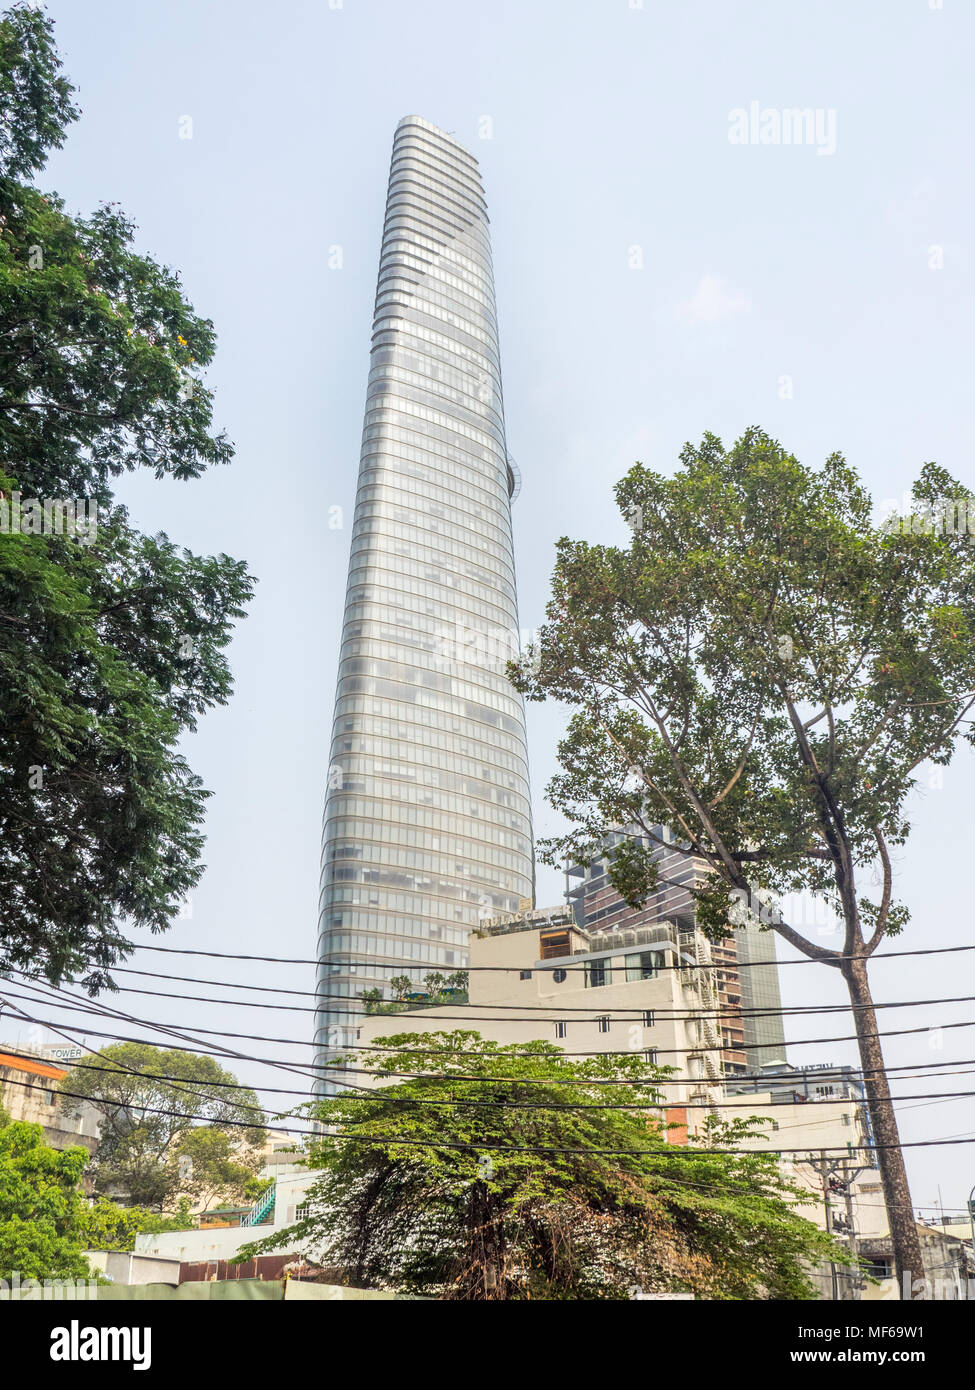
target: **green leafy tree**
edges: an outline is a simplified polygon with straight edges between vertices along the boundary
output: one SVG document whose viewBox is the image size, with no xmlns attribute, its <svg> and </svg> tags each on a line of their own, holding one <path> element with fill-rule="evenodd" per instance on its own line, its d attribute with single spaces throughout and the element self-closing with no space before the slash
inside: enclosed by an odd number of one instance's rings
<svg viewBox="0 0 975 1390">
<path fill-rule="evenodd" d="M 17 7 L 0 16 L 0 545 L 0 876 L 4 884 L 0 969 L 14 965 L 58 981 L 82 977 L 93 993 L 111 980 L 107 970 L 127 948 L 120 921 L 163 931 L 201 876 L 202 822 L 207 793 L 177 748 L 205 710 L 226 701 L 233 685 L 224 652 L 254 586 L 244 566 L 226 555 L 200 558 L 162 536 L 142 536 L 113 498 L 112 481 L 124 472 L 149 467 L 157 477 L 192 478 L 232 456 L 231 443 L 211 430 L 212 397 L 199 374 L 213 357 L 213 324 L 193 313 L 175 273 L 133 249 L 134 227 L 117 207 L 106 205 L 87 218 L 71 217 L 56 194 L 42 194 L 30 181 L 77 115 L 52 39 L 51 23 L 41 11 Z M 29 499 L 84 503 L 84 523 L 66 528 L 62 508 L 51 510 L 61 529 L 52 531 Z"/>
<path fill-rule="evenodd" d="M 340 1268 L 353 1285 L 386 1288 L 450 1299 L 625 1299 L 640 1290 L 687 1290 L 714 1299 L 814 1297 L 807 1269 L 822 1259 L 848 1259 L 827 1235 L 792 1209 L 810 1196 L 785 1180 L 772 1154 L 721 1152 L 752 1131 L 746 1123 L 712 1127 L 701 1151 L 684 1151 L 666 1141 L 656 1084 L 665 1072 L 634 1055 L 569 1059 L 548 1042 L 504 1046 L 460 1030 L 378 1039 L 383 1051 L 360 1063 L 378 1074 L 421 1073 L 420 1077 L 383 1086 L 367 1095 L 346 1093 L 311 1108 L 328 1132 L 312 1146 L 308 1162 L 322 1174 L 306 1195 L 307 1219 L 238 1252 L 240 1261 L 276 1249 L 304 1248 L 324 1265 Z M 431 1076 L 430 1048 L 442 1049 Z"/>
<path fill-rule="evenodd" d="M 390 981 L 390 987 L 394 1000 L 403 1001 L 408 994 L 414 990 L 414 983 L 409 976 L 393 977 Z"/>
<path fill-rule="evenodd" d="M 65 127 L 79 115 L 72 101 L 73 88 L 60 71 L 61 65 L 51 40 L 51 25 L 41 16 L 18 7 L 0 16 L 0 110 L 4 114 L 0 126 L 0 160 L 7 176 L 11 178 L 27 177 L 44 164 L 48 150 L 63 146 Z"/>
<path fill-rule="evenodd" d="M 177 1169 L 187 1173 L 181 1180 L 181 1190 L 192 1195 L 197 1209 L 206 1211 L 217 1198 L 233 1203 L 245 1200 L 252 1187 L 261 1159 L 260 1152 L 252 1146 L 242 1146 L 237 1135 L 216 1127 L 197 1125 L 184 1134 L 177 1147 Z M 184 1165 L 189 1160 L 188 1173 Z"/>
<path fill-rule="evenodd" d="M 244 1181 L 239 1169 L 253 1173 L 265 1138 L 264 1113 L 253 1090 L 236 1087 L 236 1078 L 210 1057 L 133 1042 L 113 1044 L 99 1053 L 94 1064 L 75 1066 L 62 1080 L 59 1087 L 71 1097 L 88 1099 L 102 1114 L 98 1153 L 93 1169 L 96 1192 L 122 1197 L 126 1202 L 156 1210 L 166 1210 L 179 1193 L 212 1195 L 222 1173 L 236 1193 Z M 210 1130 L 222 1137 L 206 1138 Z"/>
<path fill-rule="evenodd" d="M 136 1236 L 145 1233 L 158 1233 L 166 1231 L 192 1229 L 195 1224 L 188 1198 L 182 1198 L 173 1213 L 163 1214 L 148 1211 L 144 1208 L 120 1206 L 104 1197 L 98 1197 L 83 1210 L 81 1223 L 84 1249 L 102 1251 L 134 1251 Z"/>
<path fill-rule="evenodd" d="M 85 1247 L 85 1204 L 80 1182 L 90 1155 L 81 1147 L 58 1151 L 45 1144 L 40 1125 L 12 1122 L 0 1127 L 0 1278 L 8 1280 L 15 1271 L 24 1279 L 88 1279 L 92 1274 L 82 1252 Z"/>
<path fill-rule="evenodd" d="M 574 708 L 548 797 L 572 829 L 541 848 L 551 864 L 598 855 L 609 829 L 634 827 L 652 847 L 625 841 L 610 867 L 611 878 L 630 903 L 641 904 L 656 887 L 656 826 L 665 825 L 705 868 L 696 894 L 699 923 L 715 940 L 753 888 L 775 895 L 822 894 L 844 925 L 840 950 L 809 939 L 781 917 L 771 928 L 802 953 L 843 976 L 849 991 L 899 1275 L 923 1268 L 868 976 L 868 959 L 908 918 L 894 896 L 891 849 L 907 842 L 906 807 L 922 763 L 947 764 L 960 739 L 973 740 L 975 547 L 966 531 L 969 493 L 939 466 L 926 464 L 913 491 L 919 510 L 893 524 L 873 525 L 870 499 L 852 468 L 837 453 L 815 472 L 754 428 L 727 451 L 713 435 L 685 448 L 672 478 L 635 465 L 615 491 L 633 533 L 629 547 L 559 541 L 548 619 L 533 653 L 512 670 L 517 686 L 532 700 L 555 698 Z"/>
</svg>

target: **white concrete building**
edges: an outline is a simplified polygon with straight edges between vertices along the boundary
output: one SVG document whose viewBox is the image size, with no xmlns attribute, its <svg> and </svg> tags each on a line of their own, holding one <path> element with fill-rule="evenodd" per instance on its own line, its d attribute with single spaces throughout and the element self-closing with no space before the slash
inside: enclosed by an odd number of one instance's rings
<svg viewBox="0 0 975 1390">
<path fill-rule="evenodd" d="M 288 1155 L 289 1162 L 276 1162 L 264 1168 L 259 1176 L 274 1179 L 274 1201 L 263 1211 L 264 1203 L 257 1203 L 253 1214 L 260 1218 L 252 1224 L 227 1226 L 210 1225 L 199 1229 L 139 1234 L 135 1242 L 135 1253 L 140 1256 L 157 1256 L 184 1263 L 218 1262 L 230 1259 L 245 1244 L 268 1236 L 293 1224 L 302 1214 L 300 1210 L 304 1195 L 320 1175 L 297 1162 L 299 1154 Z"/>
<path fill-rule="evenodd" d="M 359 1046 L 373 1047 L 377 1037 L 408 1031 L 419 1034 L 467 1027 L 503 1045 L 548 1040 L 574 1056 L 636 1052 L 662 1067 L 673 1068 L 672 1078 L 661 1087 L 667 1098 L 671 1142 L 683 1142 L 721 1097 L 720 1037 L 715 1025 L 714 971 L 708 942 L 699 931 L 664 922 L 642 930 L 592 934 L 578 928 L 566 908 L 520 912 L 484 922 L 471 941 L 469 997 L 428 1007 L 407 1004 L 362 1018 L 358 1032 Z"/>
</svg>

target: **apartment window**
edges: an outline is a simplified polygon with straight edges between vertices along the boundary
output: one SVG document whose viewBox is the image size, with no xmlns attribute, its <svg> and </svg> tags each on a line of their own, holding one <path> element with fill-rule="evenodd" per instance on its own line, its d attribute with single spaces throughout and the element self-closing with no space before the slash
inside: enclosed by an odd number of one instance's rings
<svg viewBox="0 0 975 1390">
<path fill-rule="evenodd" d="M 295 1207 L 295 1219 L 299 1221 L 306 1219 L 309 1212 L 309 1204 L 302 1204 Z"/>
<path fill-rule="evenodd" d="M 558 1021 L 555 1025 L 555 1036 L 559 1039 L 564 1039 L 567 1035 L 567 1024 L 563 1021 Z"/>
<path fill-rule="evenodd" d="M 658 1049 L 648 1049 L 644 1055 L 647 1062 L 652 1065 L 657 1065 L 658 1061 Z"/>
<path fill-rule="evenodd" d="M 646 1010 L 643 1015 L 644 1026 L 650 1028 L 654 1027 L 655 1023 L 655 1018 L 654 1011 L 650 1010 Z"/>
<path fill-rule="evenodd" d="M 631 953 L 626 955 L 626 981 L 632 981 L 657 978 L 662 957 L 662 952 L 650 951 L 649 952 Z"/>
<path fill-rule="evenodd" d="M 530 980 L 532 977 L 532 970 L 521 970 L 520 973 L 520 980 Z"/>
<path fill-rule="evenodd" d="M 599 1031 L 601 1033 L 609 1033 L 610 1029 L 610 1020 L 608 1016 L 600 1016 L 597 1020 Z"/>
<path fill-rule="evenodd" d="M 603 987 L 611 982 L 611 970 L 606 960 L 588 961 L 585 968 L 585 986 L 592 988 Z"/>
<path fill-rule="evenodd" d="M 552 979 L 555 984 L 561 984 L 567 979 L 567 971 L 563 969 L 557 969 L 552 972 Z"/>
</svg>

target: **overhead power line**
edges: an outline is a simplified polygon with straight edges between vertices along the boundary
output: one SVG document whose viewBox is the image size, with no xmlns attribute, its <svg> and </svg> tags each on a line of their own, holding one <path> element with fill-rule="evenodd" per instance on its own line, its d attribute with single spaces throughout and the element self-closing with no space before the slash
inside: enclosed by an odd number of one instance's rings
<svg viewBox="0 0 975 1390">
<path fill-rule="evenodd" d="M 793 1006 L 788 1008 L 746 1008 L 728 1003 L 720 1009 L 695 1009 L 690 1012 L 655 1006 L 650 1011 L 666 1021 L 692 1021 L 708 1019 L 796 1016 L 929 1006 L 975 1001 L 975 996 L 951 996 L 935 998 L 877 1002 L 867 1005 L 842 1004 Z M 154 990 L 122 985 L 119 992 L 190 1001 L 317 1014 L 324 1011 L 319 1007 L 310 1006 L 254 1003 L 249 1001 Z M 649 1011 L 636 1005 L 594 1006 L 525 1005 L 494 1002 L 481 1004 L 466 1002 L 461 1007 L 468 1009 L 502 1008 L 527 1010 L 527 1016 L 555 1007 L 562 1009 L 558 1017 L 540 1018 L 540 1022 L 561 1022 L 565 1013 L 574 1012 L 589 1014 L 595 1009 L 597 1013 L 631 1011 L 640 1016 Z M 272 987 L 250 985 L 210 979 L 188 979 L 187 983 L 201 983 L 221 987 L 284 993 L 311 998 L 349 1001 L 348 995 L 322 994 L 314 991 L 276 990 Z M 178 980 L 182 977 L 147 971 L 129 971 L 136 974 L 160 979 Z M 359 1009 L 340 1011 L 329 1007 L 328 1012 L 354 1013 L 356 1017 L 385 1017 Z M 404 1003 L 403 1018 L 429 1007 L 449 1007 L 449 1004 L 420 1006 L 413 1012 Z M 39 978 L 19 969 L 16 973 L 33 981 Z M 502 1021 L 482 1016 L 485 1021 Z M 389 1017 L 400 1016 L 390 1010 Z"/>
<path fill-rule="evenodd" d="M 321 1063 L 303 1064 L 315 1071 L 339 1073 L 333 1080 L 340 1081 L 344 1075 L 371 1074 L 370 1070 L 348 1066 L 346 1057 L 332 1063 Z M 253 1041 L 266 1041 L 295 1046 L 316 1047 L 315 1043 L 304 1040 L 272 1038 L 264 1038 L 260 1035 L 221 1033 L 217 1030 L 197 1028 L 193 1032 L 229 1037 L 236 1037 Z M 646 1051 L 655 1051 L 658 1056 L 670 1055 L 675 1052 L 679 1055 L 686 1055 L 686 1049 L 654 1049 L 641 1047 L 616 1051 L 612 1053 L 590 1051 L 582 1055 L 596 1058 L 609 1055 L 620 1056 L 634 1055 Z M 124 1041 L 142 1042 L 146 1040 L 126 1035 L 100 1033 L 97 1029 L 89 1028 L 84 1030 L 96 1036 L 108 1036 Z M 168 1025 L 159 1025 L 130 1016 L 131 1022 L 148 1029 L 168 1028 Z M 424 1053 L 422 1049 L 416 1049 L 417 1055 L 449 1055 L 446 1049 L 430 1049 Z M 941 1026 L 945 1029 L 959 1027 L 975 1027 L 975 1019 Z M 60 1007 L 83 1012 L 102 1012 L 98 1009 L 84 1008 L 79 1009 L 77 1005 L 60 1003 Z M 894 1030 L 880 1036 L 891 1036 L 904 1033 L 913 1033 L 930 1031 L 923 1029 Z M 706 1078 L 686 1078 L 681 1080 L 680 1084 L 696 1081 L 706 1082 Z M 388 1047 L 373 1048 L 388 1055 L 397 1049 Z M 602 1082 L 598 1084 L 627 1084 L 626 1079 L 610 1083 Z M 358 1049 L 352 1046 L 346 1056 L 354 1055 Z M 847 1041 L 852 1039 L 831 1039 L 825 1041 Z M 463 1049 L 457 1049 L 457 1055 L 465 1055 Z M 457 1079 L 479 1079 L 462 1077 L 456 1074 L 449 1075 L 457 1075 Z M 393 1073 L 388 1075 L 408 1075 L 405 1073 Z M 436 1079 L 435 1075 L 425 1074 L 431 1079 Z M 240 1058 L 244 1060 L 263 1060 L 252 1058 Z M 405 1048 L 399 1051 L 410 1051 L 413 1049 Z M 23 999 L 22 994 L 13 997 Z M 824 1040 L 807 1040 L 811 1042 L 818 1042 Z M 893 1069 L 878 1069 L 878 1075 L 883 1070 Z M 32 1002 L 28 996 L 26 1003 Z M 496 1080 L 507 1078 L 490 1078 Z M 501 1052 L 499 1059 L 504 1058 Z"/>
<path fill-rule="evenodd" d="M 291 958 L 200 950 L 195 948 L 179 948 L 133 942 L 134 949 L 214 958 L 277 964 L 318 966 L 324 964 L 375 970 L 378 966 L 394 968 L 399 962 L 372 960 L 357 961 L 340 958 Z M 911 950 L 864 954 L 839 954 L 829 959 L 836 964 L 846 961 L 891 959 L 916 956 L 939 955 L 975 950 L 975 943 L 937 948 L 916 948 Z M 661 966 L 660 969 L 747 969 L 760 967 L 822 964 L 822 960 L 803 957 L 793 959 L 718 963 L 702 963 L 690 962 L 675 966 Z M 468 972 L 512 973 L 526 967 L 524 966 L 462 966 L 458 968 Z M 585 966 L 564 966 L 555 959 L 552 963 L 536 962 L 531 968 L 538 970 L 565 969 L 574 972 L 583 970 Z M 656 949 L 654 943 L 642 943 L 641 946 L 609 948 L 622 953 Z M 412 965 L 403 961 L 402 971 L 436 968 L 431 965 Z M 666 942 L 658 944 L 666 950 Z"/>
<path fill-rule="evenodd" d="M 61 1008 L 74 1012 L 88 1013 L 108 1017 L 121 1017 L 128 1021 L 151 1030 L 161 1030 L 180 1035 L 173 1025 L 143 1019 L 87 1001 L 74 1002 L 79 997 L 71 995 L 64 998 L 64 991 L 53 991 L 46 987 L 19 985 L 24 989 L 46 989 L 46 993 L 41 997 Z M 320 1048 L 324 1046 L 312 1040 L 287 1038 L 232 1032 L 193 1025 L 193 1033 L 258 1042 L 269 1042 L 281 1045 Z M 597 1054 L 593 1054 L 591 1049 L 576 1055 L 629 1055 L 639 1051 L 654 1050 L 658 1056 L 687 1056 L 688 1048 L 670 1049 L 642 1047 L 601 1051 Z M 886 1037 L 922 1034 L 932 1032 L 932 1026 L 922 1026 L 914 1028 L 887 1030 L 865 1035 L 869 1037 Z M 857 1041 L 856 1035 L 845 1035 L 837 1037 L 791 1040 L 789 1046 L 810 1045 L 822 1045 L 826 1043 Z M 975 1026 L 975 1018 L 936 1025 L 937 1030 L 944 1031 Z M 368 1050 L 388 1050 L 367 1044 L 352 1044 L 345 1050 L 349 1053 Z M 465 1019 L 455 1020 L 454 1016 L 439 1015 L 436 1022 L 456 1021 L 471 1022 L 475 1020 Z M 595 1011 L 588 1021 L 594 1021 L 611 1011 Z M 326 1069 L 333 1070 L 342 1063 L 324 1064 Z M 721 1051 L 720 1046 L 707 1049 L 698 1048 L 689 1050 Z M 640 1023 L 640 1019 L 618 1021 Z M 542 1020 L 524 1019 L 517 1021 L 536 1022 Z M 444 1049 L 430 1049 L 435 1053 L 442 1053 Z M 31 995 L 26 995 L 26 1003 L 32 1002 Z M 12 998 L 25 999 L 24 995 L 16 995 Z M 393 1014 L 390 1019 L 403 1017 Z M 514 1020 L 499 1020 L 509 1022 Z"/>
<path fill-rule="evenodd" d="M 872 1074 L 906 1072 L 904 1079 L 913 1079 L 920 1073 L 937 1069 L 936 1077 L 975 1074 L 975 1058 L 958 1061 L 952 1060 L 907 1064 L 866 1071 L 852 1067 L 796 1069 L 788 1073 L 789 1079 L 809 1076 L 821 1078 L 835 1070 L 859 1081 Z M 246 1061 L 305 1078 L 312 1082 L 323 1079 L 315 1073 L 337 1069 L 313 1063 L 299 1064 L 227 1050 L 220 1053 L 228 1060 Z M 46 1027 L 69 1042 L 76 1043 L 80 1027 L 53 1021 L 33 1016 L 17 1009 L 18 1014 L 24 1021 Z M 595 1055 L 591 1050 L 573 1053 L 559 1048 L 558 1057 L 579 1058 L 630 1056 L 650 1049 L 641 1048 L 602 1051 Z M 417 1056 L 451 1056 L 468 1055 L 465 1049 L 423 1048 L 411 1044 L 408 1051 Z M 82 1035 L 89 1035 L 121 1041 L 146 1042 L 143 1038 L 102 1031 L 86 1026 Z M 659 1077 L 653 1082 L 654 1086 L 687 1086 L 700 1078 Z M 376 1045 L 356 1045 L 355 1052 L 374 1051 L 389 1054 L 393 1049 Z M 211 1055 L 213 1048 L 185 1044 L 181 1050 L 198 1054 Z M 525 1052 L 505 1053 L 499 1055 L 520 1057 L 538 1055 Z M 97 1051 L 79 1043 L 90 1055 L 101 1056 Z M 134 1023 L 148 1026 L 141 1020 L 123 1014 Z M 731 1095 L 750 1095 L 748 1091 L 737 1091 Z M 59 1029 L 66 1029 L 75 1036 L 70 1037 Z M 252 1089 L 274 1089 L 256 1085 Z"/>
<path fill-rule="evenodd" d="M 288 1046 L 321 1048 L 322 1044 L 309 1040 L 236 1032 L 193 1025 L 193 1033 L 256 1042 L 265 1042 Z M 930 1033 L 934 1027 L 941 1032 L 962 1028 L 975 1027 L 975 1018 L 959 1021 L 901 1029 L 882 1030 L 865 1034 L 864 1038 L 878 1038 Z M 500 1017 L 496 1018 L 482 1016 L 472 1019 L 463 1015 L 440 1015 L 435 1016 L 436 1022 L 520 1022 L 532 1023 L 567 1021 L 559 1017 L 549 1019 Z M 860 1041 L 855 1034 L 831 1037 L 790 1040 L 789 1047 Z M 720 1041 L 717 1046 L 689 1048 L 653 1049 L 661 1056 L 675 1055 L 684 1056 L 690 1051 L 723 1051 Z M 100 1013 L 100 1006 L 88 1003 L 65 1002 L 59 999 L 59 1007 L 78 1012 Z M 596 1008 L 588 1012 L 587 1022 L 618 1012 L 609 1007 Z M 616 1019 L 618 1023 L 643 1024 L 643 1016 L 648 1010 L 639 1010 L 639 1017 Z M 138 1020 L 147 1028 L 171 1029 L 174 1025 Z M 389 1016 L 402 1022 L 406 1018 L 422 1019 L 422 1014 Z M 642 1047 L 626 1051 L 643 1051 Z M 356 1050 L 355 1045 L 350 1045 L 349 1051 Z M 76 997 L 68 995 L 69 1002 Z"/>
<path fill-rule="evenodd" d="M 720 1188 L 712 1184 L 704 1184 L 683 1179 L 677 1179 L 669 1175 L 665 1180 L 678 1186 L 705 1191 L 719 1191 L 726 1192 L 734 1190 L 748 1196 L 755 1194 L 753 1188 L 731 1188 L 725 1184 Z M 262 1061 L 262 1064 L 267 1065 L 286 1072 L 292 1072 L 301 1075 L 297 1068 L 263 1059 L 252 1059 Z M 304 1132 L 282 1124 L 278 1122 L 281 1117 L 277 1117 L 273 1127 L 277 1131 L 303 1136 Z M 73 1040 L 65 1033 L 50 1025 L 46 1025 L 54 1032 L 68 1042 Z M 83 1042 L 80 1044 L 89 1055 L 101 1056 Z M 914 1209 L 908 1204 L 904 1204 L 904 1209 L 912 1213 Z M 743 1151 L 743 1152 L 758 1153 L 769 1152 L 768 1150 Z M 673 1082 L 657 1081 L 654 1085 L 665 1084 L 674 1084 Z M 320 1132 L 316 1130 L 311 1132 L 315 1137 L 320 1137 Z M 26 1014 L 22 1015 L 33 1023 L 38 1021 L 30 1018 Z M 199 1052 L 199 1048 L 188 1048 L 184 1050 Z M 187 1118 L 206 1118 L 197 1116 Z M 935 1211 L 940 1208 L 930 1208 Z M 363 1087 L 356 1087 L 358 1091 Z M 799 1149 L 799 1153 L 806 1152 Z M 945 1065 L 943 1064 L 929 1064 L 933 1065 Z M 969 1074 L 967 1073 L 953 1073 L 957 1074 Z M 343 1096 L 348 1093 L 343 1092 Z M 974 1063 L 975 1059 L 971 1059 Z"/>
<path fill-rule="evenodd" d="M 746 1197 L 762 1199 L 765 1194 L 754 1186 L 740 1187 L 733 1184 L 704 1183 L 678 1178 L 669 1173 L 655 1175 L 658 1181 L 683 1188 L 726 1194 L 733 1193 Z M 282 1132 L 302 1137 L 311 1136 L 320 1139 L 324 1137 L 317 1131 L 308 1131 L 277 1124 L 273 1127 Z M 487 1145 L 467 1146 L 448 1143 L 435 1145 L 439 1147 L 458 1148 L 466 1147 L 475 1152 L 486 1148 L 494 1149 L 498 1146 Z M 198 1116 L 187 1116 L 180 1112 L 170 1112 L 157 1108 L 148 1113 L 173 1114 L 176 1118 L 195 1119 L 206 1118 Z M 327 1136 L 340 1141 L 356 1142 L 364 1140 L 361 1136 L 345 1135 L 341 1136 Z M 405 1141 L 399 1146 L 420 1147 L 430 1147 L 426 1141 Z M 573 1151 L 541 1148 L 537 1152 L 546 1154 L 556 1152 L 568 1153 Z M 741 1151 L 741 1156 L 760 1156 L 764 1151 Z M 265 1128 L 240 1122 L 235 1127 L 242 1128 Z M 588 1150 L 584 1153 L 608 1152 L 609 1151 Z M 621 1153 L 644 1152 L 645 1151 L 620 1151 Z M 534 1151 L 526 1147 L 523 1151 L 528 1152 Z M 907 1208 L 913 1215 L 913 1208 Z M 660 1152 L 668 1153 L 666 1148 Z M 13 1083 L 19 1085 L 28 1083 Z M 147 1111 L 146 1107 L 139 1107 Z M 658 1152 L 654 1150 L 646 1152 Z"/>
<path fill-rule="evenodd" d="M 717 1156 L 751 1157 L 805 1155 L 812 1151 L 849 1156 L 850 1145 L 833 1146 L 807 1145 L 794 1148 L 771 1149 L 705 1148 L 665 1144 L 649 1148 L 573 1148 L 549 1145 L 511 1145 L 486 1141 L 419 1140 L 395 1136 L 324 1134 L 315 1130 L 300 1130 L 283 1124 L 273 1126 L 288 1132 L 316 1137 L 320 1142 L 357 1142 L 395 1146 L 457 1149 L 475 1152 L 489 1151 L 588 1156 L 649 1156 L 665 1158 L 697 1158 Z M 130 1108 L 146 1113 L 172 1118 L 200 1120 L 220 1127 L 264 1131 L 268 1124 L 231 1119 L 216 1121 L 209 1115 L 192 1115 L 162 1107 L 144 1106 L 134 1103 Z M 975 1142 L 975 1135 L 966 1135 L 957 1138 L 911 1141 L 896 1145 L 872 1145 L 870 1151 L 897 1148 L 939 1147 Z M 111 1097 L 94 1097 L 81 1093 L 61 1091 L 66 1097 L 117 1107 L 119 1099 Z M 576 1081 L 571 1083 L 583 1087 L 594 1084 L 589 1081 Z M 501 1106 L 513 1112 L 518 1106 Z M 506 1078 L 520 1083 L 521 1078 Z M 13 1083 L 25 1086 L 29 1083 Z"/>
<path fill-rule="evenodd" d="M 455 1107 L 495 1108 L 510 1102 L 463 1100 L 439 1100 L 388 1096 L 379 1088 L 355 1087 L 357 1094 L 343 1091 L 340 1098 L 377 1103 L 440 1107 Z M 67 1071 L 90 1071 L 116 1077 L 122 1075 L 149 1082 L 162 1082 L 191 1087 L 194 1083 L 184 1076 L 145 1071 L 120 1065 L 104 1066 L 88 1063 L 75 1063 Z M 661 1095 L 658 1108 L 699 1109 L 713 1110 L 719 1108 L 746 1109 L 751 1097 L 750 1092 L 733 1092 L 718 1100 L 696 1102 L 681 1100 L 675 1102 Z M 625 1110 L 647 1110 L 647 1104 L 610 1103 L 525 1103 L 511 1105 L 515 1109 L 559 1110 L 594 1109 Z M 239 1090 L 307 1098 L 307 1089 L 276 1087 L 253 1083 L 207 1080 L 207 1088 Z M 941 1102 L 975 1097 L 975 1090 L 958 1092 L 916 1093 L 890 1097 L 894 1103 L 909 1101 Z M 822 1097 L 808 1102 L 810 1117 L 818 1106 L 848 1103 L 857 1106 L 864 1104 L 862 1096 Z M 796 1102 L 758 1102 L 763 1108 L 784 1108 Z M 835 1117 L 805 1121 L 799 1127 L 814 1124 L 836 1124 Z M 655 1088 L 662 1083 L 654 1079 L 646 1081 L 647 1088 Z M 680 1085 L 693 1086 L 694 1081 L 682 1079 Z M 9 1084 L 30 1086 L 37 1083 L 18 1083 L 11 1080 Z M 91 1056 L 103 1056 L 92 1048 Z M 519 1078 L 510 1078 L 512 1084 L 517 1084 Z M 25 1055 L 24 1060 L 35 1060 Z"/>
</svg>

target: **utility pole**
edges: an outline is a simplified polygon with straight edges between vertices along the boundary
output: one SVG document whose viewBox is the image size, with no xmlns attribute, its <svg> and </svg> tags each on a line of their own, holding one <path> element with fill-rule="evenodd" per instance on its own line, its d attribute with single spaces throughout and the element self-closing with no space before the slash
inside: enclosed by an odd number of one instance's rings
<svg viewBox="0 0 975 1390">
<path fill-rule="evenodd" d="M 825 1229 L 828 1234 L 832 1234 L 833 1228 L 830 1197 L 828 1165 L 825 1151 L 821 1150 L 818 1162 L 811 1155 L 808 1161 L 817 1173 L 820 1179 L 824 1207 Z M 838 1301 L 838 1289 L 837 1268 L 835 1262 L 831 1260 L 830 1264 L 831 1274 L 831 1296 L 833 1301 Z"/>
<path fill-rule="evenodd" d="M 852 1183 L 866 1170 L 863 1166 L 850 1167 L 849 1161 L 844 1161 L 842 1183 L 845 1197 L 847 1242 L 854 1257 L 858 1256 L 857 1235 L 853 1205 Z M 863 1275 L 858 1268 L 851 1266 L 845 1277 L 849 1291 L 850 1301 L 858 1301 L 864 1287 Z"/>
<path fill-rule="evenodd" d="M 819 1176 L 824 1206 L 825 1227 L 828 1234 L 836 1234 L 836 1229 L 832 1197 L 834 1193 L 842 1192 L 845 1200 L 845 1235 L 852 1254 L 857 1255 L 856 1232 L 851 1184 L 863 1169 L 859 1167 L 852 1170 L 847 1159 L 828 1159 L 825 1150 L 820 1150 L 818 1160 L 810 1156 L 807 1161 Z M 855 1301 L 862 1290 L 862 1278 L 852 1269 L 845 1275 L 850 1301 Z M 831 1261 L 831 1275 L 832 1297 L 833 1301 L 844 1301 L 840 1291 L 840 1278 L 836 1263 Z"/>
</svg>

